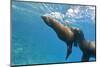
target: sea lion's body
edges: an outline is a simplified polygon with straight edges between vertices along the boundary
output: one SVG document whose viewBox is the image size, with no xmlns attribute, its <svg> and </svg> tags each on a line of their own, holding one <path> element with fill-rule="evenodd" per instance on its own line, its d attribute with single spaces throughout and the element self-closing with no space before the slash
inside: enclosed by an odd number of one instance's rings
<svg viewBox="0 0 100 67">
<path fill-rule="evenodd" d="M 56 33 L 59 38 L 67 44 L 67 53 L 66 60 L 71 53 L 72 51 L 72 45 L 75 40 L 73 31 L 74 29 L 75 28 L 71 28 L 67 26 L 66 27 L 62 24 L 56 20 L 50 17 L 46 16 L 42 16 L 42 18 L 46 24 L 52 28 Z M 76 46 L 76 45 L 75 44 L 75 46 Z"/>
<path fill-rule="evenodd" d="M 76 38 L 77 43 L 79 44 L 79 48 L 80 48 L 83 54 L 81 60 L 82 61 L 89 61 L 90 57 L 96 57 L 96 52 L 95 41 L 88 41 L 86 40 L 82 31 L 83 30 L 77 29 L 79 30 L 76 29 L 74 33 Z"/>
<path fill-rule="evenodd" d="M 79 44 L 79 46 L 81 50 L 83 53 L 81 60 L 82 61 L 89 61 L 90 57 L 96 57 L 96 54 L 95 43 L 91 43 L 94 41 L 90 41 L 84 40 L 85 41 L 81 41 Z"/>
</svg>

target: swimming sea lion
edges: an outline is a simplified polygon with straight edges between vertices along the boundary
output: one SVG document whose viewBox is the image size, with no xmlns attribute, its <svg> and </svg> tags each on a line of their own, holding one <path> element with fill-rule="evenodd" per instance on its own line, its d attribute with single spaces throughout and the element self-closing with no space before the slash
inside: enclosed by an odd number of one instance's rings
<svg viewBox="0 0 100 67">
<path fill-rule="evenodd" d="M 94 57 L 95 59 L 96 55 L 96 52 L 95 41 L 88 41 L 85 39 L 83 31 L 79 29 L 75 29 L 74 32 L 76 39 L 76 40 L 79 45 L 79 47 L 83 53 L 81 60 L 82 61 L 89 61 L 90 56 L 91 57 Z"/>
<path fill-rule="evenodd" d="M 46 24 L 54 30 L 59 38 L 67 44 L 67 51 L 66 60 L 72 52 L 72 46 L 73 42 L 74 42 L 74 46 L 77 46 L 75 42 L 74 41 L 75 41 L 73 30 L 75 29 L 67 26 L 66 27 L 58 21 L 57 20 L 52 18 L 48 16 L 42 16 L 42 18 Z"/>
</svg>

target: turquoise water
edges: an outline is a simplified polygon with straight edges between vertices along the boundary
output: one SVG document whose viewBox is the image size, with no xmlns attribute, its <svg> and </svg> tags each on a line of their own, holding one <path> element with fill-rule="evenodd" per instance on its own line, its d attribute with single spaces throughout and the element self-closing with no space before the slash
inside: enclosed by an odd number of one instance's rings
<svg viewBox="0 0 100 67">
<path fill-rule="evenodd" d="M 41 3 L 23 2 L 12 2 L 12 64 L 26 65 L 27 64 L 40 64 L 51 63 L 68 62 L 77 62 L 81 60 L 82 53 L 78 46 L 77 48 L 73 46 L 72 54 L 69 56 L 68 60 L 65 60 L 66 53 L 67 49 L 66 49 L 67 47 L 65 43 L 59 39 L 54 31 L 49 27 L 45 24 L 41 17 L 43 15 L 48 15 L 53 17 L 58 20 L 62 23 L 68 22 L 71 25 L 69 26 L 78 27 L 83 30 L 84 34 L 86 39 L 91 41 L 94 40 L 95 40 L 95 7 L 93 6 L 85 6 L 75 5 L 59 4 Z M 91 58 L 90 61 L 92 60 L 96 60 L 93 58 Z"/>
</svg>

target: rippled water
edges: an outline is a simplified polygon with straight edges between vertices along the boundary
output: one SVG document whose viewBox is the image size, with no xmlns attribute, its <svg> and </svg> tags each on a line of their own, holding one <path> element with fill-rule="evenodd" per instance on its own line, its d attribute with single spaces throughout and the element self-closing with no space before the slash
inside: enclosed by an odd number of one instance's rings
<svg viewBox="0 0 100 67">
<path fill-rule="evenodd" d="M 60 21 L 61 23 L 66 24 L 67 21 L 70 25 L 70 26 L 77 27 L 78 27 L 83 30 L 84 34 L 86 39 L 91 41 L 94 40 L 95 40 L 95 7 L 93 6 L 86 6 L 76 5 L 62 4 L 58 4 L 42 3 L 24 2 L 12 2 L 12 64 L 22 64 L 20 65 L 27 64 L 38 64 L 51 63 L 68 62 L 76 62 L 81 60 L 82 53 L 79 48 L 80 47 L 73 47 L 73 51 L 68 60 L 65 60 L 66 52 L 66 47 L 67 47 L 65 43 L 58 38 L 56 34 L 51 28 L 47 26 L 41 18 L 42 15 L 47 15 L 51 16 L 56 19 Z M 93 58 L 91 58 L 90 61 L 92 60 L 96 60 Z"/>
</svg>

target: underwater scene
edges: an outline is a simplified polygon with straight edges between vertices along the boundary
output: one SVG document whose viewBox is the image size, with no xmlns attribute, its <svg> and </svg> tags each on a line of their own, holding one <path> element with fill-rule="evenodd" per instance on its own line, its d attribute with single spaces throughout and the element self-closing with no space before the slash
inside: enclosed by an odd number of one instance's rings
<svg viewBox="0 0 100 67">
<path fill-rule="evenodd" d="M 13 65 L 17 65 L 40 64 L 59 63 L 79 62 L 84 61 L 94 61 L 96 60 L 95 56 L 95 49 L 96 31 L 95 33 L 96 29 L 95 30 L 96 23 L 95 18 L 96 20 L 95 11 L 95 6 L 91 5 L 83 5 L 71 4 L 53 3 L 46 3 L 28 2 L 17 2 L 13 1 L 12 3 L 11 18 L 11 31 L 12 29 L 11 36 L 11 56 L 12 54 L 11 60 L 11 64 Z M 81 31 L 83 32 L 82 36 L 80 32 Z M 74 45 L 74 43 L 77 43 L 77 45 Z M 75 32 L 72 31 L 74 30 Z M 81 37 L 83 36 L 84 38 Z M 95 42 L 92 42 L 93 41 Z"/>
</svg>

